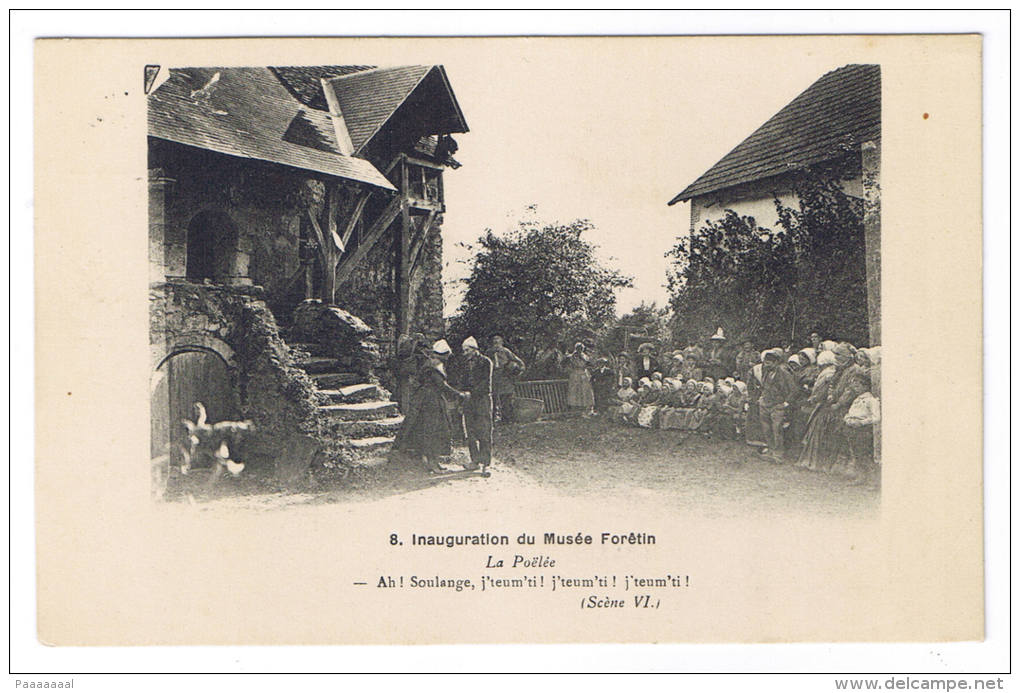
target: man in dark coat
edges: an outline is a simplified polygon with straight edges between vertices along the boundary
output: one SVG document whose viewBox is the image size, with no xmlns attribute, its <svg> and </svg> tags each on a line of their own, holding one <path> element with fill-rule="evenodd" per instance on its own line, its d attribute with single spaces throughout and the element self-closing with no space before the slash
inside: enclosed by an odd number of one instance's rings
<svg viewBox="0 0 1020 693">
<path fill-rule="evenodd" d="M 491 461 L 493 422 L 492 381 L 493 363 L 489 358 L 480 352 L 477 341 L 473 337 L 469 337 L 462 343 L 462 350 L 467 360 L 464 387 L 469 396 L 463 407 L 463 416 L 471 464 L 464 467 L 471 470 L 481 468 L 483 473 Z"/>
<path fill-rule="evenodd" d="M 798 399 L 799 391 L 796 382 L 785 361 L 785 354 L 780 349 L 770 349 L 763 354 L 763 374 L 761 392 L 759 400 L 759 415 L 761 424 L 773 461 L 782 463 L 784 444 L 783 425 L 786 419 L 787 409 Z M 767 448 L 761 451 L 764 455 L 770 452 Z"/>
</svg>

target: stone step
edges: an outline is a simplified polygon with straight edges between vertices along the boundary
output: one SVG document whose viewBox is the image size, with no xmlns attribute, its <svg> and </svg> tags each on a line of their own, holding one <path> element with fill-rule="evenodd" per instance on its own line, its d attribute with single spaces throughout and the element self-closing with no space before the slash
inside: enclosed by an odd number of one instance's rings
<svg viewBox="0 0 1020 693">
<path fill-rule="evenodd" d="M 334 372 L 337 367 L 337 360 L 329 357 L 312 357 L 307 359 L 302 359 L 295 362 L 296 366 L 304 370 L 309 374 L 326 374 Z"/>
<path fill-rule="evenodd" d="M 327 390 L 340 388 L 361 383 L 365 377 L 356 373 L 329 372 L 324 373 L 318 373 L 311 376 L 317 387 L 321 390 Z"/>
<path fill-rule="evenodd" d="M 405 417 L 398 415 L 390 417 L 366 421 L 350 421 L 336 420 L 331 422 L 330 429 L 333 435 L 344 438 L 358 438 L 388 436 L 395 436 Z"/>
<path fill-rule="evenodd" d="M 366 401 L 368 402 L 346 403 L 323 405 L 317 409 L 322 412 L 332 417 L 348 421 L 368 421 L 382 419 L 394 416 L 398 413 L 398 403 L 391 401 Z"/>
<path fill-rule="evenodd" d="M 394 442 L 394 437 L 390 436 L 373 436 L 371 437 L 351 439 L 347 441 L 345 445 L 360 451 L 366 451 L 370 450 L 375 451 Z"/>
<path fill-rule="evenodd" d="M 319 356 L 322 349 L 320 345 L 311 343 L 295 342 L 288 342 L 288 347 L 292 350 L 299 350 L 314 356 Z"/>
<path fill-rule="evenodd" d="M 382 467 L 389 463 L 388 457 L 384 455 L 372 454 L 356 457 L 352 462 L 352 466 L 370 469 Z"/>
<path fill-rule="evenodd" d="M 335 389 L 329 389 L 319 390 L 319 394 L 323 396 L 331 403 L 350 403 L 361 402 L 371 400 L 379 400 L 383 398 L 383 394 L 380 387 L 371 383 L 360 383 L 352 385 L 346 386 Z"/>
</svg>

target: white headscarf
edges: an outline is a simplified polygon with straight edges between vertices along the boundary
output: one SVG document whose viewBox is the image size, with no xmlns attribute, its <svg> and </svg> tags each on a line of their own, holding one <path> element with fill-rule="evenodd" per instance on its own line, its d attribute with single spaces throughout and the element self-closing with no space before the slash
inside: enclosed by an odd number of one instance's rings
<svg viewBox="0 0 1020 693">
<path fill-rule="evenodd" d="M 835 354 L 831 351 L 826 350 L 819 353 L 816 361 L 817 365 L 824 367 L 835 365 L 836 361 L 835 358 Z"/>
</svg>

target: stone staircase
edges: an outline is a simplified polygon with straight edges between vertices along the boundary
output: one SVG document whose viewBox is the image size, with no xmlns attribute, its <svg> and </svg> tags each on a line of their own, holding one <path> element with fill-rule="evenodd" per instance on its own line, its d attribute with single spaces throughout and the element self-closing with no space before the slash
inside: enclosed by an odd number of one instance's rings
<svg viewBox="0 0 1020 693">
<path fill-rule="evenodd" d="M 316 384 L 320 410 L 327 427 L 327 432 L 352 451 L 356 460 L 385 457 L 403 420 L 397 402 L 390 400 L 390 393 L 381 386 L 356 373 L 345 372 L 337 359 L 322 355 L 323 350 L 319 345 L 308 343 L 288 342 L 295 366 L 304 370 Z"/>
</svg>

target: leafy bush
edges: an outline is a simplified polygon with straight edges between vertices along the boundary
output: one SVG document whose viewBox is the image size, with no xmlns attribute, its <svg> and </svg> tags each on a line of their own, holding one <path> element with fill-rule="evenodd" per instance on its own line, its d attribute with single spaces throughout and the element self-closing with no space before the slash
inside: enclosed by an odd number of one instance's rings
<svg viewBox="0 0 1020 693">
<path fill-rule="evenodd" d="M 680 342 L 712 333 L 720 325 L 731 338 L 750 339 L 758 345 L 803 343 L 813 330 L 827 337 L 867 344 L 868 332 L 863 201 L 846 193 L 841 183 L 854 174 L 853 160 L 849 158 L 803 171 L 795 179 L 794 190 L 800 202 L 795 209 L 775 201 L 779 221 L 776 229 L 759 228 L 754 219 L 727 209 L 724 219 L 708 222 L 687 237 L 681 237 L 667 255 L 673 261 L 667 275 L 673 313 L 671 324 L 673 338 Z"/>
<path fill-rule="evenodd" d="M 577 339 L 591 340 L 602 327 L 615 318 L 616 290 L 633 285 L 631 279 L 602 264 L 595 255 L 596 247 L 581 236 L 595 227 L 589 220 L 576 220 L 566 224 L 542 224 L 532 221 L 521 221 L 516 228 L 505 236 L 497 236 L 490 230 L 477 240 L 478 248 L 470 261 L 470 274 L 465 281 L 467 288 L 460 311 L 453 319 L 450 332 L 455 335 L 472 334 L 481 340 L 501 333 L 510 345 L 528 360 L 542 347 L 573 342 Z"/>
</svg>

